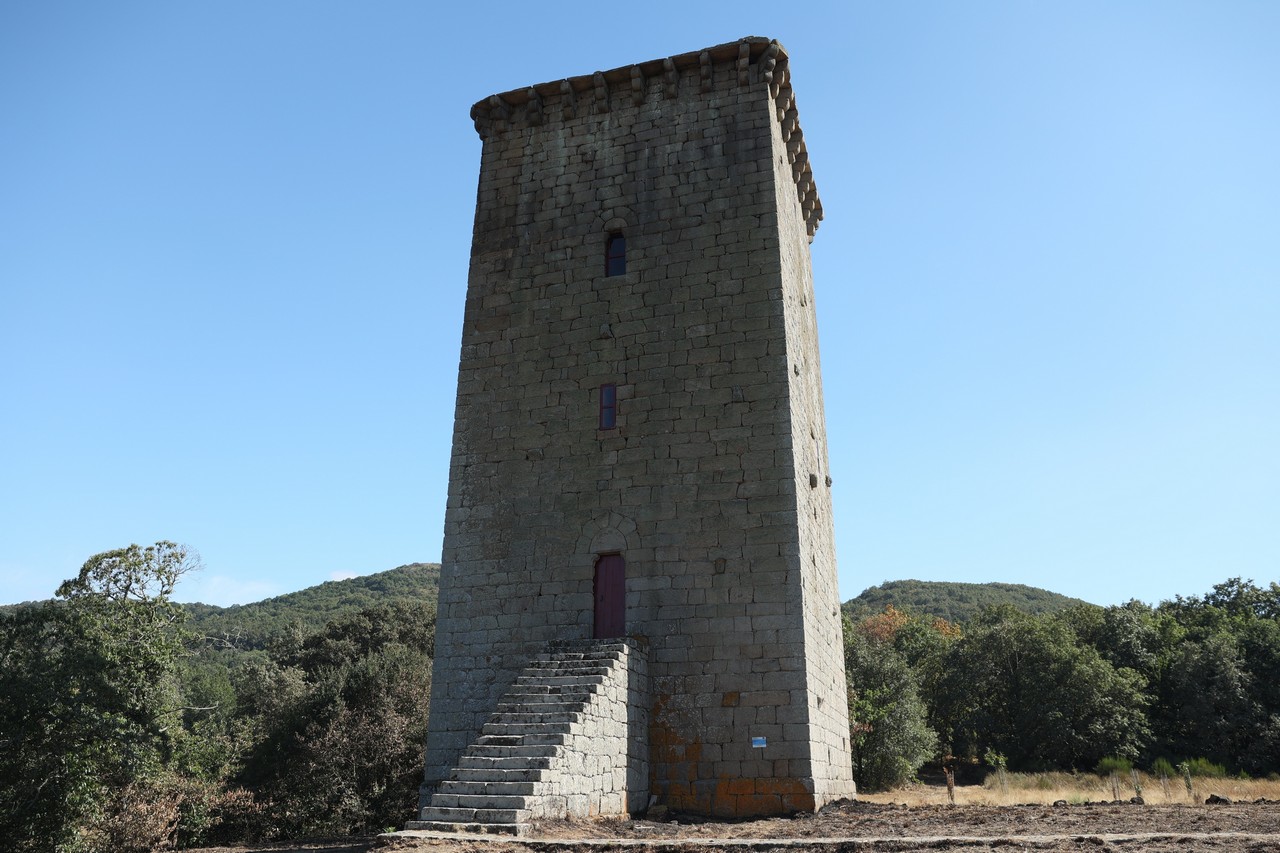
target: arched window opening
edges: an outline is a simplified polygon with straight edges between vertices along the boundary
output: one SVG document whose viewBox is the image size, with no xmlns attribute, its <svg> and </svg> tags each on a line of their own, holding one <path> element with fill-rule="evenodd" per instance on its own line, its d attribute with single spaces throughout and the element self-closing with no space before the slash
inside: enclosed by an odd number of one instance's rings
<svg viewBox="0 0 1280 853">
<path fill-rule="evenodd" d="M 626 271 L 626 246 L 624 234 L 616 231 L 608 236 L 606 244 L 606 254 L 605 275 L 609 277 L 614 276 L 624 275 Z"/>
<path fill-rule="evenodd" d="M 617 423 L 616 419 L 617 413 L 617 393 L 616 384 L 611 383 L 600 385 L 599 429 L 603 430 L 616 428 Z"/>
</svg>

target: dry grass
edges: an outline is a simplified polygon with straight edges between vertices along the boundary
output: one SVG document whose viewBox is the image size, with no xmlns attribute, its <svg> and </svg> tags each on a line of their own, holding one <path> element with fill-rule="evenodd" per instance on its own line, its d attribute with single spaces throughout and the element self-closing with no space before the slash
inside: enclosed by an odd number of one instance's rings
<svg viewBox="0 0 1280 853">
<path fill-rule="evenodd" d="M 955 789 L 955 804 L 960 805 L 981 805 L 1050 804 L 1061 799 L 1073 804 L 1121 799 L 1126 801 L 1136 794 L 1131 774 L 1120 774 L 1114 780 L 1089 773 L 1074 774 L 1054 772 L 1033 774 L 1007 773 L 1003 786 L 997 774 L 993 773 L 980 785 L 958 785 Z M 1280 800 L 1280 780 L 1194 778 L 1192 794 L 1190 798 L 1181 777 L 1162 779 L 1138 772 L 1137 779 L 1141 794 L 1147 804 L 1173 804 L 1202 803 L 1211 794 L 1228 797 L 1235 801 L 1251 802 L 1257 799 Z M 859 794 L 859 799 L 875 803 L 901 803 L 909 805 L 943 805 L 949 802 L 945 785 L 914 784 L 909 786 L 882 793 Z"/>
</svg>

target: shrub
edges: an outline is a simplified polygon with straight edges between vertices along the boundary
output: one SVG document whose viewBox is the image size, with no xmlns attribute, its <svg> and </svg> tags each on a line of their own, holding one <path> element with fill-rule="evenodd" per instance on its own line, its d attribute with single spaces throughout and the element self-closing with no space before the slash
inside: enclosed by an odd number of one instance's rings
<svg viewBox="0 0 1280 853">
<path fill-rule="evenodd" d="M 1114 774 L 1129 774 L 1132 770 L 1132 763 L 1129 759 L 1118 756 L 1109 756 L 1101 759 L 1096 766 L 1095 771 L 1098 775 L 1104 777 Z"/>
<path fill-rule="evenodd" d="M 1204 758 L 1195 758 L 1189 760 L 1185 763 L 1189 774 L 1193 777 L 1208 778 L 1225 778 L 1227 774 L 1225 767 L 1220 764 L 1216 764 Z"/>
<path fill-rule="evenodd" d="M 1170 760 L 1162 756 L 1155 759 L 1151 766 L 1151 774 L 1157 777 L 1174 778 L 1177 774 L 1176 768 Z"/>
</svg>

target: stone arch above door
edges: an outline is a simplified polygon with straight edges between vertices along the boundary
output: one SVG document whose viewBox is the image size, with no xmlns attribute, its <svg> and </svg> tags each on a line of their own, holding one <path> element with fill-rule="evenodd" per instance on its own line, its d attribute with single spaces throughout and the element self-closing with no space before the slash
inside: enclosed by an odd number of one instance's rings
<svg viewBox="0 0 1280 853">
<path fill-rule="evenodd" d="M 623 553 L 638 546 L 637 528 L 634 520 L 615 512 L 611 512 L 584 525 L 579 541 L 579 553 L 592 555 L 593 565 L 595 556 L 607 553 Z"/>
</svg>

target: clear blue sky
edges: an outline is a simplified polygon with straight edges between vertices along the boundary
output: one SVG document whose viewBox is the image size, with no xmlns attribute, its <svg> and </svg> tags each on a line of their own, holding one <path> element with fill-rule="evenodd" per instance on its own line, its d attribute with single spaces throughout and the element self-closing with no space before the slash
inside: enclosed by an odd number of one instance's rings
<svg viewBox="0 0 1280 853">
<path fill-rule="evenodd" d="M 46 597 L 93 552 L 166 538 L 196 547 L 207 566 L 177 597 L 221 604 L 250 601 L 340 577 L 439 559 L 458 349 L 480 146 L 467 112 L 488 94 L 756 35 L 778 38 L 790 51 L 800 113 L 827 217 L 813 245 L 843 598 L 889 579 L 1022 582 L 1106 604 L 1201 593 L 1232 575 L 1274 581 L 1280 571 L 1280 2 L 936 2 L 449 4 L 447 12 L 424 2 L 12 2 L 0 3 L 0 603 Z"/>
</svg>

